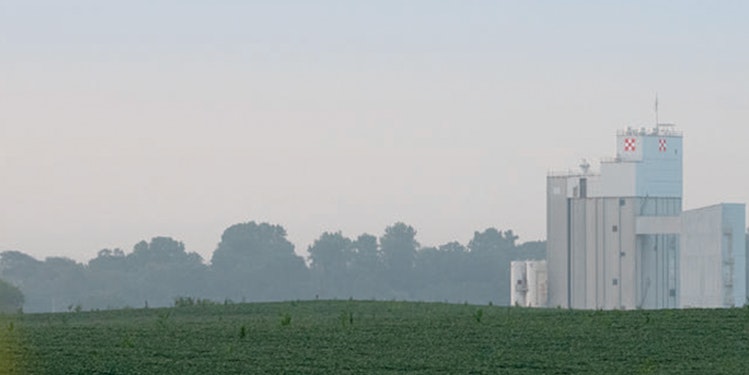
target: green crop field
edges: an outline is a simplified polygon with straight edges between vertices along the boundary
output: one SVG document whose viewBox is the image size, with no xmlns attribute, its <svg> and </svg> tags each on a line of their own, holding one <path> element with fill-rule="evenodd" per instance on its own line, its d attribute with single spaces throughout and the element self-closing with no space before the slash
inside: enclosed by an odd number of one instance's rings
<svg viewBox="0 0 749 375">
<path fill-rule="evenodd" d="M 429 303 L 349 301 L 297 302 L 193 306 L 164 309 L 135 309 L 111 311 L 21 315 L 0 317 L 0 374 L 337 374 L 432 374 L 549 373 L 568 374 L 591 373 L 665 373 L 686 374 L 749 373 L 749 309 L 633 311 L 572 311 L 556 309 L 532 309 Z"/>
</svg>

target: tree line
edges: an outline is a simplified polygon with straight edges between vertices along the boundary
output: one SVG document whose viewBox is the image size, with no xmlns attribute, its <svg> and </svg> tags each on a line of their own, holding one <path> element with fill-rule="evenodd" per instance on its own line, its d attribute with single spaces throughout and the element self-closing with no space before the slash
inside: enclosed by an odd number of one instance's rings
<svg viewBox="0 0 749 375">
<path fill-rule="evenodd" d="M 102 249 L 86 265 L 64 257 L 49 257 L 41 261 L 19 251 L 0 252 L 0 278 L 7 282 L 0 284 L 0 309 L 9 310 L 22 303 L 24 311 L 35 312 L 169 306 L 180 296 L 224 303 L 312 299 L 380 299 L 510 304 L 510 261 L 517 259 L 545 259 L 545 243 L 536 241 L 519 244 L 512 230 L 502 231 L 492 228 L 476 232 L 468 243 L 451 242 L 435 247 L 422 247 L 416 239 L 416 229 L 402 222 L 388 226 L 380 237 L 365 233 L 350 239 L 339 232 L 325 232 L 309 246 L 307 259 L 297 255 L 283 226 L 252 221 L 233 225 L 225 230 L 208 263 L 197 253 L 186 251 L 183 243 L 169 237 L 159 237 L 137 243 L 129 254 L 119 249 Z"/>
</svg>

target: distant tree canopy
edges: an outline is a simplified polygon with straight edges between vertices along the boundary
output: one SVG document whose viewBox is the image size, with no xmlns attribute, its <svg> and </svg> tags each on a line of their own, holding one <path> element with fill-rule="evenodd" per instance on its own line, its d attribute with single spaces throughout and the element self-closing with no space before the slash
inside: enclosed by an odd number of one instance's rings
<svg viewBox="0 0 749 375">
<path fill-rule="evenodd" d="M 411 294 L 414 267 L 419 243 L 415 240 L 416 230 L 412 227 L 401 222 L 399 222 L 385 228 L 385 233 L 380 239 L 380 246 L 387 277 L 392 292 L 402 299 L 409 299 Z"/>
<path fill-rule="evenodd" d="M 0 313 L 11 313 L 19 311 L 22 307 L 24 302 L 24 297 L 20 289 L 13 285 L 1 279 L 0 280 Z"/>
<path fill-rule="evenodd" d="M 225 229 L 220 242 L 211 259 L 211 263 L 215 269 L 223 271 L 232 271 L 237 268 L 246 271 L 248 266 L 252 269 L 261 269 L 280 260 L 286 260 L 297 257 L 294 251 L 294 245 L 286 239 L 287 234 L 283 226 L 264 223 L 258 224 L 253 221 L 247 223 L 237 224 Z"/>
<path fill-rule="evenodd" d="M 308 261 L 296 254 L 283 226 L 252 221 L 233 225 L 226 229 L 208 264 L 197 253 L 187 252 L 183 243 L 169 237 L 157 237 L 137 243 L 129 253 L 119 249 L 103 249 L 85 265 L 64 257 L 50 257 L 40 261 L 19 251 L 0 252 L 0 277 L 8 281 L 0 284 L 1 309 L 17 311 L 22 304 L 25 311 L 35 312 L 171 305 L 177 297 L 207 298 L 218 301 L 265 301 L 322 298 L 387 299 L 509 304 L 510 261 L 517 259 L 545 259 L 545 242 L 537 241 L 517 244 L 517 237 L 511 230 L 503 231 L 493 228 L 477 231 L 466 245 L 453 241 L 434 247 L 421 247 L 416 238 L 417 230 L 401 221 L 388 226 L 380 237 L 365 233 L 351 239 L 340 232 L 324 232 L 307 249 Z"/>
<path fill-rule="evenodd" d="M 263 301 L 293 299 L 309 297 L 308 286 L 309 282 L 308 271 L 303 258 L 295 254 L 293 244 L 287 240 L 285 230 L 282 226 L 265 223 L 258 224 L 253 221 L 234 225 L 225 230 L 211 260 L 212 297 L 217 298 L 226 298 L 236 300 L 254 300 Z"/>
<path fill-rule="evenodd" d="M 352 293 L 349 281 L 353 270 L 351 268 L 354 254 L 353 249 L 353 241 L 345 237 L 339 232 L 334 233 L 324 232 L 308 249 L 311 270 L 319 296 L 323 296 L 323 298 L 329 298 Z"/>
</svg>

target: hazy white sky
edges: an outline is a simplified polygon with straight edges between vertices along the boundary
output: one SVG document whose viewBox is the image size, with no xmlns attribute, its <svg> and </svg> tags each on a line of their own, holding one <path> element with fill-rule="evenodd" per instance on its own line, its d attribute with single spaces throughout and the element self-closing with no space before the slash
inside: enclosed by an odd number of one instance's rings
<svg viewBox="0 0 749 375">
<path fill-rule="evenodd" d="M 659 93 L 661 122 L 675 122 L 685 134 L 685 209 L 724 201 L 749 202 L 749 47 L 749 2 L 665 1 L 578 2 L 544 1 L 200 1 L 192 0 L 68 1 L 0 0 L 0 250 L 20 250 L 39 258 L 60 255 L 88 261 L 99 249 L 118 247 L 130 252 L 135 242 L 160 235 L 175 237 L 208 260 L 226 226 L 253 220 L 283 224 L 300 253 L 324 231 L 341 231 L 352 238 L 365 231 L 379 236 L 387 225 L 400 220 L 416 227 L 421 244 L 438 245 L 455 239 L 465 244 L 475 231 L 491 227 L 514 230 L 523 241 L 545 238 L 545 180 L 548 170 L 573 168 L 582 159 L 614 155 L 616 129 L 628 126 L 652 126 L 654 94 Z"/>
</svg>

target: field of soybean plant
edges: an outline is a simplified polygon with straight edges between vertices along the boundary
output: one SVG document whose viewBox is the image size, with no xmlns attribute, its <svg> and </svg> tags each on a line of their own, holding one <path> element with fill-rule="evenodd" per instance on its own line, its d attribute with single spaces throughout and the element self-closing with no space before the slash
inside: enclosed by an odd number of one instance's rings
<svg viewBox="0 0 749 375">
<path fill-rule="evenodd" d="M 572 311 L 557 309 L 533 309 L 432 303 L 354 301 L 311 301 L 305 302 L 199 305 L 172 308 L 14 315 L 0 317 L 0 374 L 380 374 L 471 374 L 515 373 L 519 374 L 640 373 L 709 374 L 749 372 L 749 309 L 632 311 Z"/>
</svg>

